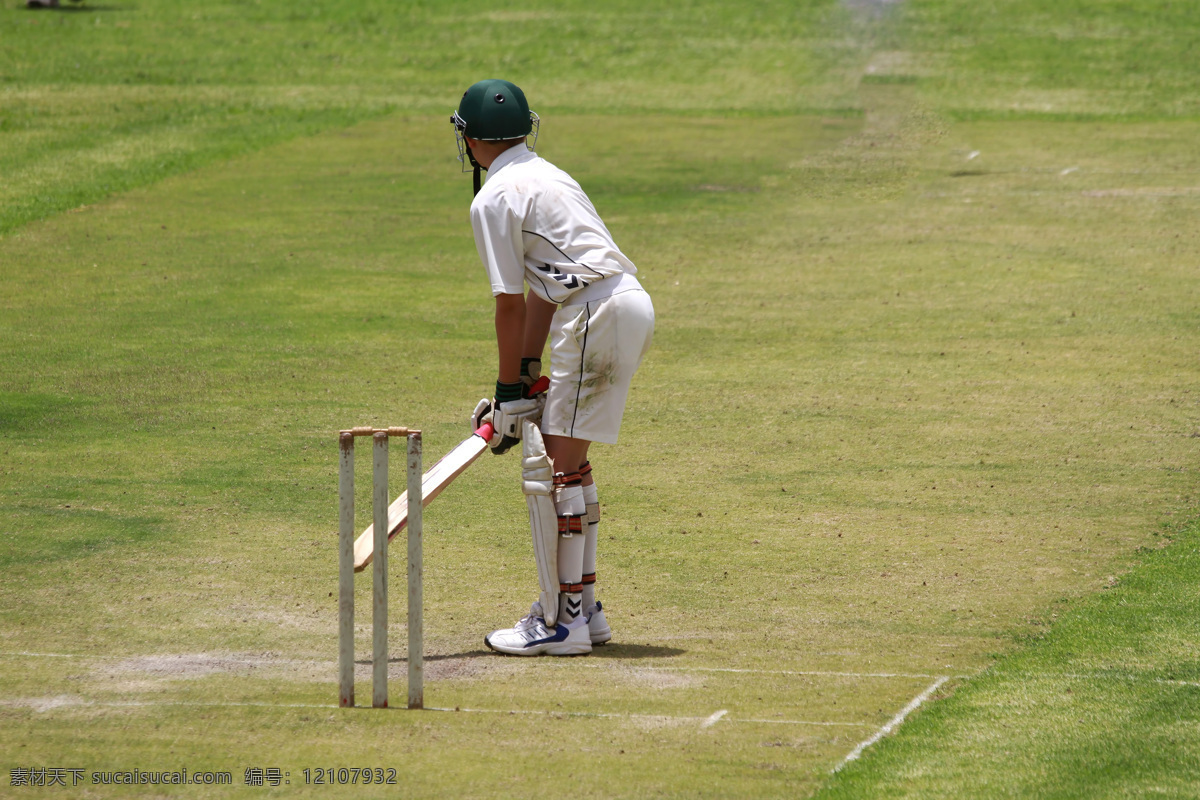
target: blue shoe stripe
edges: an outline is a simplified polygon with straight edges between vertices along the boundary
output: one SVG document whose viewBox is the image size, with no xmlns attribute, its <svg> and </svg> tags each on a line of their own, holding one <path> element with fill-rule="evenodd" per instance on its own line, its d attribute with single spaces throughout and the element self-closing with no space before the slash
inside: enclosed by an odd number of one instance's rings
<svg viewBox="0 0 1200 800">
<path fill-rule="evenodd" d="M 544 644 L 554 643 L 563 641 L 570 635 L 565 625 L 558 625 L 553 631 L 552 635 L 535 641 L 528 642 L 524 647 L 528 648 Z"/>
</svg>

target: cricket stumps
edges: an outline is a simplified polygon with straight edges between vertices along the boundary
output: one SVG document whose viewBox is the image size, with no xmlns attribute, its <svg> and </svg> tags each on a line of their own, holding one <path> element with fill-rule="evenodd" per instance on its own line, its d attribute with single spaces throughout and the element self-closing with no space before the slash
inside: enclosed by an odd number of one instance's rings
<svg viewBox="0 0 1200 800">
<path fill-rule="evenodd" d="M 354 557 L 355 523 L 354 458 L 356 437 L 371 436 L 373 444 L 373 517 L 374 535 L 372 559 L 373 610 L 372 705 L 379 708 L 388 707 L 388 574 L 387 561 L 388 539 L 388 447 L 390 437 L 404 437 L 407 443 L 407 494 L 415 501 L 410 505 L 407 524 L 408 556 L 408 708 L 423 708 L 422 549 L 422 442 L 420 431 L 401 427 L 378 428 L 357 427 L 339 432 L 339 705 L 346 708 L 355 706 L 354 617 Z"/>
</svg>

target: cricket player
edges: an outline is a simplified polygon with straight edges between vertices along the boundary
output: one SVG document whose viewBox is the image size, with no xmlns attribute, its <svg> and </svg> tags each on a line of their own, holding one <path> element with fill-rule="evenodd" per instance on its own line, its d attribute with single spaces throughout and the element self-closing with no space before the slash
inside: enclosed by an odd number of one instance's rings
<svg viewBox="0 0 1200 800">
<path fill-rule="evenodd" d="M 520 88 L 505 80 L 483 80 L 469 87 L 452 117 L 464 172 L 469 161 L 475 172 L 476 195 L 469 211 L 477 249 L 489 279 L 494 300 L 499 363 L 494 400 L 480 402 L 472 418 L 473 429 L 488 420 L 497 432 L 490 445 L 499 454 L 521 441 L 524 489 L 529 508 L 541 594 L 527 615 L 510 628 L 488 633 L 484 643 L 497 652 L 516 655 L 581 655 L 611 639 L 612 633 L 595 593 L 599 500 L 587 453 L 592 442 L 616 443 L 631 380 L 651 342 L 654 324 L 653 304 L 635 276 L 637 268 L 619 248 L 577 181 L 533 152 L 539 122 Z M 541 356 L 550 338 L 550 384 L 543 404 L 524 395 L 542 371 Z M 486 184 L 480 185 L 480 170 L 488 171 Z"/>
</svg>

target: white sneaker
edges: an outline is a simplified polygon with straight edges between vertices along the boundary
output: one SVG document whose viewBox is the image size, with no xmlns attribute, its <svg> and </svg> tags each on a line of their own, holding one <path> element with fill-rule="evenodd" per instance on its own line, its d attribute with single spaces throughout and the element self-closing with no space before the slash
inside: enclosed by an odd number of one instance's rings
<svg viewBox="0 0 1200 800">
<path fill-rule="evenodd" d="M 598 601 L 589 607 L 585 615 L 589 632 L 590 641 L 592 645 L 601 645 L 611 640 L 612 632 L 606 620 L 601 603 Z"/>
<path fill-rule="evenodd" d="M 540 604 L 535 602 L 531 608 L 530 613 L 517 622 L 513 628 L 496 630 L 485 637 L 485 645 L 494 651 L 512 655 L 533 656 L 542 654 L 553 655 L 581 655 L 590 653 L 592 648 L 588 625 L 580 618 L 573 629 L 561 623 L 554 628 L 547 628 Z"/>
</svg>

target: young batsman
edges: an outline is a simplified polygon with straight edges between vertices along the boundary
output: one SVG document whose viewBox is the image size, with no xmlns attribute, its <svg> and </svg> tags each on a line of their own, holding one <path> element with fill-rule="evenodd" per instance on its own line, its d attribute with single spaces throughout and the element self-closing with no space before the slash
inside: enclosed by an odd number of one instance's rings
<svg viewBox="0 0 1200 800">
<path fill-rule="evenodd" d="M 522 439 L 524 489 L 529 507 L 541 595 L 528 614 L 512 628 L 494 631 L 484 638 L 489 649 L 513 655 L 578 655 L 613 636 L 594 592 L 599 506 L 595 478 L 587 459 L 591 442 L 616 443 L 631 380 L 650 344 L 655 320 L 652 302 L 635 277 L 636 267 L 619 249 L 584 191 L 569 175 L 533 153 L 539 118 L 531 112 L 522 90 L 506 80 L 484 80 L 467 89 L 453 117 L 460 159 L 474 168 L 476 195 L 469 211 L 475 242 L 495 299 L 495 327 L 500 361 L 493 402 L 481 401 L 472 418 L 473 427 L 490 420 L 497 432 L 490 445 L 500 454 Z M 550 342 L 550 383 L 544 406 L 523 396 L 542 371 L 540 359 L 548 338 Z M 480 169 L 488 172 L 486 184 L 480 186 Z"/>
</svg>

